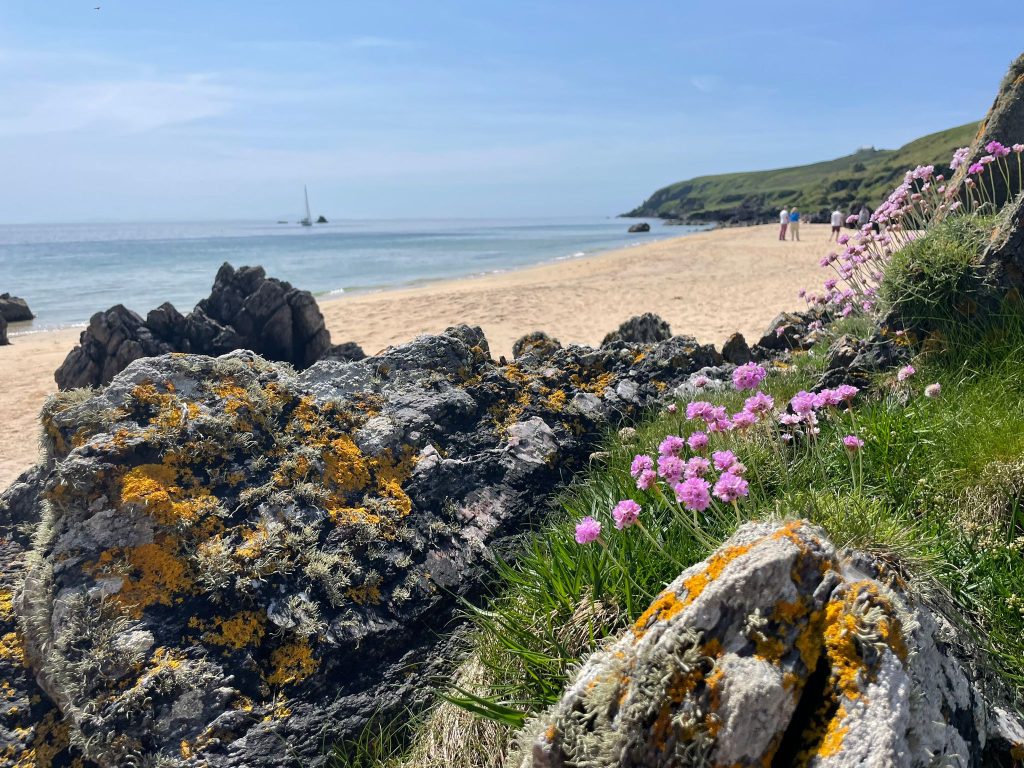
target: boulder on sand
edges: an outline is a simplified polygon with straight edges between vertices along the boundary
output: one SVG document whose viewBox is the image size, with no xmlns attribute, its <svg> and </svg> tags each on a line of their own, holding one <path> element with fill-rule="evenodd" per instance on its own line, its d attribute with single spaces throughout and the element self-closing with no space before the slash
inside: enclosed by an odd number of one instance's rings
<svg viewBox="0 0 1024 768">
<path fill-rule="evenodd" d="M 651 228 L 649 223 L 645 222 L 641 222 L 630 226 L 628 229 L 628 233 L 638 233 L 649 232 Z"/>
<path fill-rule="evenodd" d="M 4 293 L 0 295 L 0 317 L 9 322 L 21 322 L 33 320 L 34 316 L 24 299 L 12 296 L 8 293 Z"/>
<path fill-rule="evenodd" d="M 645 314 L 633 317 L 621 324 L 617 330 L 606 335 L 601 344 L 602 347 L 617 343 L 638 343 L 647 344 L 667 340 L 672 336 L 669 324 L 657 315 L 652 313 Z"/>
</svg>

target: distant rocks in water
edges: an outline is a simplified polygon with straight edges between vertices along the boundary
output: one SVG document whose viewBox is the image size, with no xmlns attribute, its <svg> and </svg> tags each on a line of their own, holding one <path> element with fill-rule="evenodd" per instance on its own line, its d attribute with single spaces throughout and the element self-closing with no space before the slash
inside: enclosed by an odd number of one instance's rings
<svg viewBox="0 0 1024 768">
<path fill-rule="evenodd" d="M 239 349 L 250 349 L 271 360 L 287 362 L 301 369 L 309 367 L 331 348 L 331 340 L 318 305 L 310 292 L 291 287 L 290 283 L 267 277 L 262 267 L 242 267 L 236 270 L 226 262 L 218 271 L 210 296 L 200 301 L 189 315 L 184 316 L 168 302 L 149 312 L 146 319 L 120 305 L 94 315 L 80 339 L 80 344 L 67 357 L 55 374 L 58 388 L 65 389 L 105 384 L 134 360 L 174 352 L 220 355 Z"/>
<path fill-rule="evenodd" d="M 628 233 L 636 233 L 649 232 L 651 228 L 649 223 L 645 222 L 641 222 L 633 225 L 628 228 Z"/>
<path fill-rule="evenodd" d="M 657 315 L 652 313 L 645 314 L 631 318 L 620 325 L 618 329 L 606 335 L 601 344 L 602 347 L 618 342 L 647 344 L 667 340 L 672 336 L 669 324 Z"/>
<path fill-rule="evenodd" d="M 322 215 L 320 215 L 315 223 L 320 224 L 324 224 L 328 223 L 328 220 Z"/>
<path fill-rule="evenodd" d="M 751 351 L 744 337 L 741 333 L 736 332 L 731 335 L 722 346 L 722 356 L 726 362 L 736 365 L 742 365 L 751 361 L 753 358 Z"/>
<path fill-rule="evenodd" d="M 48 462 L 0 496 L 0 519 L 21 531 L 33 519 L 37 528 L 19 567 L 14 601 L 0 629 L 22 623 L 10 669 L 11 697 L 43 704 L 19 713 L 16 732 L 0 729 L 0 752 L 16 763 L 58 722 L 87 759 L 101 766 L 158 765 L 222 768 L 279 768 L 285 748 L 294 765 L 325 767 L 333 742 L 359 734 L 370 719 L 415 711 L 430 698 L 430 685 L 453 665 L 450 636 L 463 598 L 478 593 L 494 565 L 491 551 L 528 530 L 542 506 L 586 461 L 608 431 L 667 399 L 695 373 L 722 362 L 714 348 L 682 335 L 649 344 L 621 341 L 609 348 L 563 347 L 539 333 L 518 348 L 522 358 L 508 365 L 494 363 L 481 330 L 460 325 L 353 363 L 325 359 L 300 372 L 245 351 L 222 356 L 170 355 L 134 361 L 98 393 L 57 393 L 41 417 Z M 201 304 L 202 318 L 251 316 L 253 290 L 279 296 L 262 278 L 224 271 L 214 301 Z M 114 348 L 154 336 L 150 324 L 121 310 L 97 319 L 96 342 Z M 165 306 L 154 326 L 177 329 L 182 322 Z M 225 345 L 246 327 L 223 330 Z M 530 351 L 547 351 L 533 363 Z"/>
<path fill-rule="evenodd" d="M 18 297 L 12 296 L 8 293 L 4 293 L 0 295 L 0 316 L 9 323 L 14 322 L 18 322 L 31 321 L 34 317 L 25 300 Z"/>
<path fill-rule="evenodd" d="M 523 751 L 504 763 L 519 768 L 566 768 L 583 764 L 629 768 L 674 768 L 678 766 L 814 766 L 818 768 L 968 766 L 1015 766 L 1024 732 L 1020 721 L 979 683 L 978 660 L 962 645 L 962 632 L 916 597 L 884 558 L 837 550 L 821 530 L 804 521 L 746 524 L 710 558 L 680 573 L 618 641 L 594 653 L 572 679 L 560 703 L 532 722 L 518 741 Z"/>
</svg>

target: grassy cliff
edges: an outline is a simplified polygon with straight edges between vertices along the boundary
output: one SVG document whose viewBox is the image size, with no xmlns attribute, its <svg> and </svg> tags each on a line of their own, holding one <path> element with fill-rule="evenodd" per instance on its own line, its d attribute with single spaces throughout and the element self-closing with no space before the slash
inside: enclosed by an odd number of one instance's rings
<svg viewBox="0 0 1024 768">
<path fill-rule="evenodd" d="M 896 150 L 863 149 L 838 159 L 794 167 L 772 170 L 704 176 L 676 183 L 658 190 L 641 205 L 624 215 L 628 217 L 655 217 L 697 222 L 760 223 L 775 221 L 779 209 L 796 203 L 811 220 L 821 220 L 837 207 L 844 211 L 856 210 L 864 203 L 873 209 L 882 202 L 902 178 L 905 171 L 918 165 L 934 164 L 937 170 L 948 171 L 948 163 L 955 149 L 969 144 L 977 129 L 978 123 L 970 123 L 917 139 Z"/>
</svg>

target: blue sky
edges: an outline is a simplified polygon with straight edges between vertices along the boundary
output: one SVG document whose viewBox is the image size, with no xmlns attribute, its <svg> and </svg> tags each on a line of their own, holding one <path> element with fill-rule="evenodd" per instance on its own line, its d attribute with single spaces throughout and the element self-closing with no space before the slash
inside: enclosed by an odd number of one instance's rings
<svg viewBox="0 0 1024 768">
<path fill-rule="evenodd" d="M 0 0 L 0 222 L 295 217 L 307 182 L 315 211 L 333 217 L 452 217 L 616 214 L 633 206 L 663 184 L 700 174 L 783 166 L 836 157 L 864 145 L 894 147 L 923 134 L 980 118 L 1024 37 L 1019 1 L 985 3 L 982 15 L 957 2 L 656 2 L 440 0 L 275 2 L 222 0 Z"/>
</svg>

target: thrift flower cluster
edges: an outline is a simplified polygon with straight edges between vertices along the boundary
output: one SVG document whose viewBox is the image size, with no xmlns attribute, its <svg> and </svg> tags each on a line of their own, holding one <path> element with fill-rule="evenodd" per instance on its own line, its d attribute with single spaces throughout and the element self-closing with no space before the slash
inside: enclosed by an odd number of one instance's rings
<svg viewBox="0 0 1024 768">
<path fill-rule="evenodd" d="M 995 180 L 997 175 L 1002 181 L 1002 190 L 1019 191 L 1024 188 L 1024 144 L 1014 144 L 1011 148 L 993 140 L 985 146 L 985 155 L 971 162 L 969 147 L 956 150 L 949 164 L 951 170 L 967 169 L 961 184 L 952 183 L 932 165 L 920 166 L 907 172 L 902 182 L 872 215 L 870 221 L 850 234 L 839 235 L 838 244 L 844 248 L 829 253 L 819 261 L 821 265 L 835 274 L 825 281 L 822 295 L 799 292 L 810 306 L 831 307 L 844 317 L 854 313 L 871 313 L 876 307 L 879 286 L 892 255 L 915 238 L 916 234 L 949 215 L 974 212 L 980 206 L 1001 203 Z M 848 225 L 857 224 L 857 215 L 847 218 Z M 1010 155 L 1015 157 L 1015 164 L 1007 160 Z"/>
</svg>

